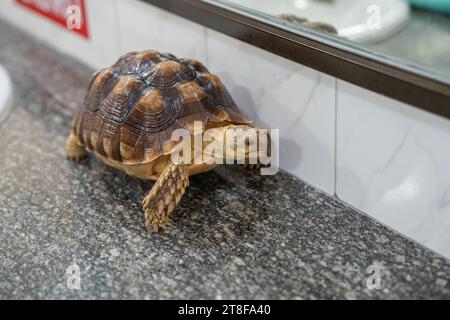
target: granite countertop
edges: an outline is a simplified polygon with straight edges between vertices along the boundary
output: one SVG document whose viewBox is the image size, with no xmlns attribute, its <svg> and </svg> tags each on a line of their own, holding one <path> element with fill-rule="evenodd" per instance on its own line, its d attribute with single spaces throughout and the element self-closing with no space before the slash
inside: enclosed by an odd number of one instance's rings
<svg viewBox="0 0 450 320">
<path fill-rule="evenodd" d="M 287 174 L 282 172 L 275 176 L 261 176 L 238 167 L 224 167 L 191 179 L 190 187 L 174 215 L 174 227 L 168 232 L 152 233 L 144 228 L 141 200 L 153 183 L 133 179 L 104 165 L 93 157 L 78 164 L 66 161 L 64 149 L 72 115 L 83 100 L 88 80 L 92 70 L 32 39 L 0 20 L 0 62 L 9 72 L 14 82 L 15 102 L 9 117 L 0 127 L 0 298 L 216 298 L 283 299 L 348 298 L 450 298 L 450 262 Z M 373 264 L 380 268 L 380 290 L 367 288 L 368 269 Z M 67 284 L 67 272 L 75 272 L 80 272 L 80 290 L 77 281 Z"/>
</svg>

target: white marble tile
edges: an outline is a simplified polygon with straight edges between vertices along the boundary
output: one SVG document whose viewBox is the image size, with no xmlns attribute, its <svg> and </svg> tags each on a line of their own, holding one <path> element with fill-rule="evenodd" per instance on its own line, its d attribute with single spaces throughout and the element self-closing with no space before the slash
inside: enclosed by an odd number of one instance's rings
<svg viewBox="0 0 450 320">
<path fill-rule="evenodd" d="M 207 30 L 207 60 L 210 71 L 220 76 L 241 110 L 262 127 L 280 129 L 280 161 L 281 167 L 316 187 L 330 194 L 334 194 L 334 135 L 335 113 L 335 80 L 331 77 L 285 59 L 211 30 Z"/>
<path fill-rule="evenodd" d="M 137 0 L 122 0 L 117 1 L 119 16 L 119 31 L 121 46 L 121 52 L 138 51 L 151 49 L 171 53 L 179 57 L 194 58 L 203 61 L 205 60 L 205 28 L 202 26 L 156 7 Z"/>
<path fill-rule="evenodd" d="M 28 9 L 16 4 L 14 0 L 2 0 L 0 3 L 0 16 L 33 35 L 48 43 L 55 48 L 84 62 L 95 68 L 99 68 L 109 65 L 115 61 L 119 53 L 117 29 L 115 0 L 85 0 L 89 33 L 89 39 L 86 39 L 75 33 L 69 31 L 52 21 Z"/>
<path fill-rule="evenodd" d="M 338 80 L 337 102 L 337 194 L 340 198 L 413 239 L 450 258 L 450 121 Z"/>
</svg>

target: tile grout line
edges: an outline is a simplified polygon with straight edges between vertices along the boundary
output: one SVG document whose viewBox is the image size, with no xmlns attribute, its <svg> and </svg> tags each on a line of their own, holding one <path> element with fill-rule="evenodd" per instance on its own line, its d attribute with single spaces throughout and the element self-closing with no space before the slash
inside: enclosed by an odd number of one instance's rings
<svg viewBox="0 0 450 320">
<path fill-rule="evenodd" d="M 333 194 L 335 198 L 338 198 L 337 193 L 337 157 L 338 151 L 337 153 L 338 136 L 337 138 L 338 132 L 338 79 L 334 78 L 335 82 L 334 103 L 334 187 Z"/>
<path fill-rule="evenodd" d="M 209 62 L 208 45 L 208 28 L 206 27 L 204 27 L 204 46 L 205 62 L 206 66 L 210 67 L 209 66 Z"/>
<path fill-rule="evenodd" d="M 116 36 L 117 41 L 116 46 L 118 47 L 116 48 L 119 52 L 119 55 L 122 55 L 124 46 L 123 47 L 123 42 L 121 30 L 122 25 L 121 27 L 119 12 L 119 7 L 118 0 L 115 0 L 114 3 L 115 26 L 117 37 Z"/>
</svg>

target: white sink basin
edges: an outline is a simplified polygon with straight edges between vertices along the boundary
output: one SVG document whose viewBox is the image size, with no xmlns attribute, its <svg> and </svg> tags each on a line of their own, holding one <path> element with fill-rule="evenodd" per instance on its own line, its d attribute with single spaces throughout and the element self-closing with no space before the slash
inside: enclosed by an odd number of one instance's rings
<svg viewBox="0 0 450 320">
<path fill-rule="evenodd" d="M 405 0 L 228 0 L 228 1 L 245 7 L 271 15 L 292 14 L 313 22 L 324 22 L 333 25 L 338 31 L 339 35 L 355 42 L 373 42 L 381 40 L 388 37 L 403 27 L 409 19 L 410 9 L 408 2 Z"/>
<path fill-rule="evenodd" d="M 5 119 L 10 107 L 11 107 L 12 103 L 12 85 L 9 77 L 5 69 L 0 65 L 0 123 Z"/>
</svg>

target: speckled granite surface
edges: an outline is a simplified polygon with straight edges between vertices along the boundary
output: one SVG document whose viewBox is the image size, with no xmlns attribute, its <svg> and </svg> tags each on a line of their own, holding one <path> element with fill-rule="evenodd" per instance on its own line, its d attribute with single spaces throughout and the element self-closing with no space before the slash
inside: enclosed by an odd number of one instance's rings
<svg viewBox="0 0 450 320">
<path fill-rule="evenodd" d="M 144 230 L 140 202 L 152 184 L 131 178 L 105 166 L 93 158 L 78 164 L 65 161 L 64 147 L 71 116 L 83 99 L 86 83 L 92 71 L 68 58 L 54 52 L 0 21 L 0 61 L 9 71 L 15 84 L 16 101 L 7 121 L 0 126 L 0 298 L 271 298 L 275 299 L 296 298 L 450 298 L 450 262 L 419 246 L 285 173 L 270 177 L 262 177 L 237 167 L 223 168 L 191 179 L 191 185 L 174 216 L 175 227 L 169 232 L 153 233 Z M 374 263 L 381 266 L 381 290 L 369 290 L 366 284 L 368 267 Z M 75 263 L 80 267 L 80 289 L 71 289 L 67 284 L 66 269 Z"/>
</svg>

